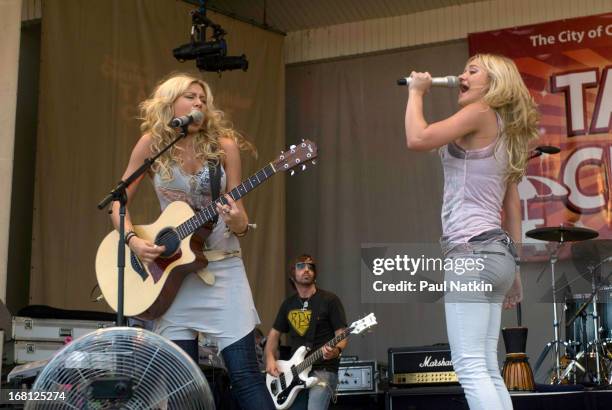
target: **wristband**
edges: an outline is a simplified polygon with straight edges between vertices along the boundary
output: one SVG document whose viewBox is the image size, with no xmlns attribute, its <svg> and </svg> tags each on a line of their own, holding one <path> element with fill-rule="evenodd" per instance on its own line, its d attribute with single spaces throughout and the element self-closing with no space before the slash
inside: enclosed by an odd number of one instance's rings
<svg viewBox="0 0 612 410">
<path fill-rule="evenodd" d="M 249 232 L 250 226 L 251 225 L 247 224 L 245 230 L 239 233 L 234 232 L 234 235 L 240 238 L 240 237 L 244 237 Z"/>
<path fill-rule="evenodd" d="M 129 243 L 132 238 L 138 235 L 132 230 L 131 230 L 127 232 L 125 236 L 125 242 L 128 247 L 129 245 Z"/>
</svg>

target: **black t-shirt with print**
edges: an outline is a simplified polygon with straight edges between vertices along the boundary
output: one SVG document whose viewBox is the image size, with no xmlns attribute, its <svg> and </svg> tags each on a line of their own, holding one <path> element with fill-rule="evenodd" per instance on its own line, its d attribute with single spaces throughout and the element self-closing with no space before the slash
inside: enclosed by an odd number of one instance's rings
<svg viewBox="0 0 612 410">
<path fill-rule="evenodd" d="M 341 302 L 337 296 L 330 292 L 317 288 L 317 292 L 308 299 L 301 299 L 297 293 L 289 297 L 282 303 L 273 326 L 279 332 L 288 334 L 288 342 L 292 354 L 301 346 L 309 346 L 313 352 L 335 336 L 335 331 L 347 327 L 345 312 Z M 325 369 L 337 373 L 339 362 L 339 358 L 329 360 L 321 360 L 313 365 L 313 369 Z M 316 316 L 315 321 L 311 319 Z"/>
</svg>

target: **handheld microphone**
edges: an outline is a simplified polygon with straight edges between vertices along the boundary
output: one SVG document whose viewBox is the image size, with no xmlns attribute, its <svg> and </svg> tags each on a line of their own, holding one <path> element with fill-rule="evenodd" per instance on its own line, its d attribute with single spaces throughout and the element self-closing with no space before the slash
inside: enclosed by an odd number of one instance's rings
<svg viewBox="0 0 612 410">
<path fill-rule="evenodd" d="M 432 87 L 439 87 L 454 88 L 459 87 L 460 83 L 458 77 L 454 76 L 449 76 L 445 77 L 432 77 Z M 409 86 L 412 80 L 410 77 L 408 77 L 397 79 L 397 85 L 404 86 Z"/>
<path fill-rule="evenodd" d="M 198 123 L 203 121 L 205 115 L 201 111 L 193 110 L 190 114 L 172 119 L 168 125 L 172 128 L 176 128 L 186 126 L 194 122 Z"/>
</svg>

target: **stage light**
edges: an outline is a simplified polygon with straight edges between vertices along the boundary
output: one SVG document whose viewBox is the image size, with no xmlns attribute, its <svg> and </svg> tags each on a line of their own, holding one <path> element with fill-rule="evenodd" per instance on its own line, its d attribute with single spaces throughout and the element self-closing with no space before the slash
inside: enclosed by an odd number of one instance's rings
<svg viewBox="0 0 612 410">
<path fill-rule="evenodd" d="M 248 61 L 245 55 L 237 56 L 227 56 L 227 44 L 224 37 L 227 33 L 220 26 L 206 17 L 206 11 L 203 0 L 201 3 L 200 8 L 191 12 L 192 19 L 191 36 L 191 42 L 179 46 L 173 49 L 173 55 L 178 61 L 183 62 L 187 60 L 196 60 L 196 65 L 200 71 L 205 71 L 220 72 L 228 70 L 242 69 L 245 72 L 248 68 Z M 206 32 L 208 28 L 212 29 L 211 39 L 207 41 L 206 36 Z"/>
</svg>

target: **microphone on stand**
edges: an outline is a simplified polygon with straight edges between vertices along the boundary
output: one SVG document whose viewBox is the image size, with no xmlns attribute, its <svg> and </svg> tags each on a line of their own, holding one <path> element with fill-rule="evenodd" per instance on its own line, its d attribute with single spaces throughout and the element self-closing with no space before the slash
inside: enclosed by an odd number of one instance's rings
<svg viewBox="0 0 612 410">
<path fill-rule="evenodd" d="M 445 77 L 432 77 L 432 87 L 439 87 L 454 88 L 459 87 L 460 83 L 458 77 L 454 76 L 449 76 Z M 406 78 L 401 78 L 397 80 L 397 85 L 404 86 L 409 86 L 412 80 L 413 79 L 409 77 L 404 77 Z"/>
<path fill-rule="evenodd" d="M 203 121 L 205 115 L 200 111 L 194 110 L 189 114 L 184 116 L 173 118 L 168 125 L 172 128 L 177 128 L 185 126 L 190 124 L 194 122 L 198 123 Z"/>
<path fill-rule="evenodd" d="M 529 159 L 533 159 L 533 158 L 541 156 L 543 154 L 550 154 L 548 155 L 556 154 L 560 152 L 560 148 L 555 146 L 539 146 L 534 149 L 531 152 Z"/>
</svg>

